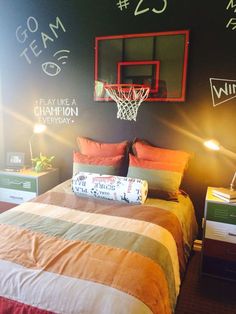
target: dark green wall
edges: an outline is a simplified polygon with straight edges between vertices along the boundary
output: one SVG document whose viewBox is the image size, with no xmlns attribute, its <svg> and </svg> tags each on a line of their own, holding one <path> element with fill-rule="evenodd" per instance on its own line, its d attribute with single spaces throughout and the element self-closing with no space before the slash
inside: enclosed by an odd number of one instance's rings
<svg viewBox="0 0 236 314">
<path fill-rule="evenodd" d="M 34 149 L 37 154 L 39 149 L 47 154 L 56 156 L 56 165 L 60 167 L 62 181 L 71 176 L 72 164 L 72 152 L 77 134 L 99 140 L 113 142 L 125 139 L 132 140 L 136 137 L 143 138 L 156 145 L 169 148 L 187 150 L 195 154 L 185 179 L 184 186 L 191 196 L 198 212 L 199 222 L 202 215 L 204 195 L 208 185 L 228 185 L 235 169 L 235 161 L 222 154 L 215 154 L 205 151 L 200 140 L 211 137 L 215 138 L 231 151 L 236 151 L 235 135 L 236 131 L 235 114 L 235 97 L 213 108 L 209 78 L 236 80 L 235 67 L 235 32 L 233 23 L 226 27 L 231 18 L 236 18 L 233 7 L 227 8 L 229 1 L 214 1 L 167 0 L 167 9 L 161 14 L 152 13 L 152 8 L 158 9 L 163 7 L 164 0 L 129 0 L 129 5 L 121 11 L 117 6 L 118 0 L 84 1 L 76 0 L 1 0 L 1 64 L 3 76 L 4 132 L 6 151 L 21 151 L 28 152 L 28 139 L 32 132 L 32 125 L 35 121 L 34 109 L 37 100 L 55 98 L 75 100 L 79 115 L 74 118 L 74 123 L 48 125 L 50 134 L 35 138 Z M 182 103 L 167 103 L 161 102 L 145 103 L 140 107 L 136 123 L 116 119 L 116 106 L 114 102 L 97 102 L 93 101 L 94 75 L 94 55 L 95 37 L 100 36 L 180 30 L 190 29 L 190 37 L 186 100 Z M 53 77 L 42 72 L 41 63 L 52 60 L 53 53 L 62 49 L 69 50 L 67 62 L 59 74 Z M 27 33 L 28 38 L 23 44 L 16 40 L 16 27 L 27 28 L 27 20 L 31 16 L 37 21 L 37 31 L 35 23 L 30 24 L 32 31 Z M 28 63 L 25 57 L 19 56 L 34 41 L 35 52 L 43 51 L 36 57 L 29 53 L 32 64 Z M 64 28 L 57 29 L 57 37 L 51 30 L 49 24 L 54 24 L 58 16 Z M 150 9 L 150 11 L 134 16 L 135 8 L 140 2 L 140 9 Z M 43 47 L 41 31 L 52 39 L 47 39 L 47 48 Z"/>
</svg>

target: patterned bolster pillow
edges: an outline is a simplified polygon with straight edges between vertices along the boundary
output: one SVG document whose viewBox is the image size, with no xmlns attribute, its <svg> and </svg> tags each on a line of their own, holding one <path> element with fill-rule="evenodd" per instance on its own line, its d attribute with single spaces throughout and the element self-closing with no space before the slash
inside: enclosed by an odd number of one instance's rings
<svg viewBox="0 0 236 314">
<path fill-rule="evenodd" d="M 148 185 L 147 181 L 139 179 L 126 177 L 106 175 L 102 175 L 95 173 L 84 172 L 80 172 L 73 176 L 72 181 L 72 189 L 75 194 L 79 196 L 83 195 L 87 196 L 91 196 L 104 199 L 122 201 L 128 203 L 143 204 L 146 200 L 148 189 Z"/>
</svg>

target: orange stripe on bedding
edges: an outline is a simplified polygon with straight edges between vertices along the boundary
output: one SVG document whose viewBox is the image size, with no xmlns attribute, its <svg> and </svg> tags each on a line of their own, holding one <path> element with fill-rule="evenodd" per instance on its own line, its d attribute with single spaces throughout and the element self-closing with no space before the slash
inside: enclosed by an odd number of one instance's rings
<svg viewBox="0 0 236 314">
<path fill-rule="evenodd" d="M 20 229 L 13 226 L 2 225 L 0 239 L 0 258 L 9 261 L 20 264 L 25 267 L 35 269 L 40 269 L 58 274 L 92 281 L 107 285 L 130 294 L 134 296 L 143 302 L 154 312 L 161 314 L 165 314 L 170 313 L 170 307 L 168 289 L 167 283 L 162 269 L 150 259 L 133 252 L 122 249 L 105 246 L 97 244 L 93 244 L 82 241 L 70 241 L 53 237 L 49 237 L 43 234 L 35 233 L 28 230 Z M 163 302 L 162 306 L 157 302 L 161 298 Z"/>
<path fill-rule="evenodd" d="M 81 211 L 107 215 L 127 218 L 145 221 L 158 225 L 168 230 L 172 235 L 176 242 L 178 253 L 178 255 L 181 275 L 182 274 L 183 276 L 186 265 L 186 260 L 184 254 L 184 243 L 183 232 L 180 223 L 178 219 L 174 214 L 167 210 L 152 206 L 138 205 L 130 205 L 119 202 L 103 200 L 99 200 L 94 198 L 79 197 L 73 194 L 62 193 L 58 192 L 48 192 L 44 194 L 37 197 L 34 201 L 40 203 L 56 205 L 72 209 L 77 209 Z"/>
</svg>

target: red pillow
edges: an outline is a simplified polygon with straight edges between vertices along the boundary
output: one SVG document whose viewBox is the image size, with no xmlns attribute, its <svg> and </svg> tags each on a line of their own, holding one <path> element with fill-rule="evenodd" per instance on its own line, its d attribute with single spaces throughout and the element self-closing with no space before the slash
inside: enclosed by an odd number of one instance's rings
<svg viewBox="0 0 236 314">
<path fill-rule="evenodd" d="M 99 142 L 83 137 L 78 136 L 80 137 L 77 137 L 77 142 L 79 146 L 80 152 L 85 155 L 97 157 L 109 157 L 116 156 L 125 155 L 127 150 L 128 145 L 128 141 L 124 141 L 119 143 L 103 143 Z"/>
<path fill-rule="evenodd" d="M 140 167 L 148 169 L 154 169 L 170 171 L 178 172 L 183 173 L 184 169 L 184 167 L 182 163 L 175 162 L 157 161 L 142 159 L 132 155 L 133 154 L 129 154 L 129 165 L 131 165 L 135 167 Z"/>
<path fill-rule="evenodd" d="M 133 144 L 133 150 L 135 155 L 139 158 L 145 160 L 162 162 L 169 163 L 178 163 L 184 166 L 184 169 L 187 165 L 190 157 L 190 154 L 186 152 L 177 150 L 166 149 L 152 146 L 145 143 L 141 141 L 138 141 Z"/>
</svg>

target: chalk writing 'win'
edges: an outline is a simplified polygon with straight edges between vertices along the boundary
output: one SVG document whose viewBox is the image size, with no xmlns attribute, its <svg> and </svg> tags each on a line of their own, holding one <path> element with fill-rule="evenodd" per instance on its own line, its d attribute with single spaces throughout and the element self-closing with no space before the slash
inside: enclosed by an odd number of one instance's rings
<svg viewBox="0 0 236 314">
<path fill-rule="evenodd" d="M 232 84 L 225 82 L 224 87 L 221 87 L 217 89 L 217 87 L 213 85 L 213 88 L 215 93 L 219 99 L 224 95 L 226 96 L 233 95 L 235 94 L 236 96 L 236 84 Z"/>
<path fill-rule="evenodd" d="M 230 100 L 234 99 L 236 96 L 236 80 L 226 79 L 214 78 L 210 78 L 211 93 L 212 95 L 213 106 L 217 106 Z"/>
</svg>

